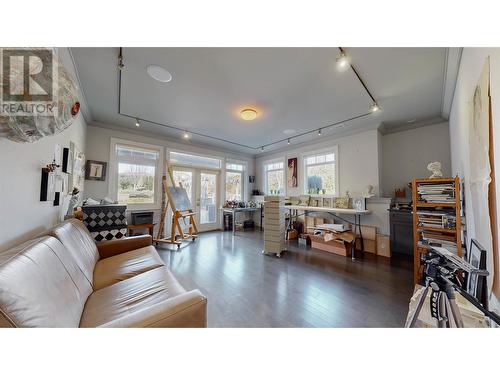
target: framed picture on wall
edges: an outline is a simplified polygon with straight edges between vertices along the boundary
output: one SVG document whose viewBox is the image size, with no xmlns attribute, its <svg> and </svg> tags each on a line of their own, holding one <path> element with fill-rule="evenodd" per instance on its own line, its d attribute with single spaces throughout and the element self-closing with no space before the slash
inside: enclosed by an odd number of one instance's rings
<svg viewBox="0 0 500 375">
<path fill-rule="evenodd" d="M 106 174 L 107 162 L 103 162 L 91 160 L 87 160 L 86 164 L 85 173 L 85 180 L 105 181 Z"/>
<path fill-rule="evenodd" d="M 296 158 L 291 158 L 289 159 L 288 160 L 288 165 L 287 182 L 288 180 L 287 186 L 290 187 L 294 188 L 298 186 L 298 182 L 297 165 L 298 159 Z"/>
</svg>

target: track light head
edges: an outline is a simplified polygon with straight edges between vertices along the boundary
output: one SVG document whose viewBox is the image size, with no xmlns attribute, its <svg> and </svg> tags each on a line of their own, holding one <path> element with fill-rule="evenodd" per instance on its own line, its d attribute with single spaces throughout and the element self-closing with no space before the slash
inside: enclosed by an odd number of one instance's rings
<svg viewBox="0 0 500 375">
<path fill-rule="evenodd" d="M 370 106 L 370 111 L 373 113 L 377 112 L 381 110 L 381 108 L 376 102 L 374 103 Z"/>
<path fill-rule="evenodd" d="M 264 146 L 261 147 L 261 152 L 265 151 L 264 150 Z"/>
<path fill-rule="evenodd" d="M 290 145 L 290 139 L 291 138 L 287 139 L 287 144 Z"/>
<path fill-rule="evenodd" d="M 318 136 L 321 136 L 322 135 L 322 131 L 320 128 L 318 131 Z"/>
<path fill-rule="evenodd" d="M 189 139 L 190 137 L 189 133 L 185 131 L 183 135 L 184 140 L 185 139 Z"/>
<path fill-rule="evenodd" d="M 340 56 L 336 59 L 337 67 L 339 71 L 344 71 L 348 69 L 350 65 L 350 59 L 345 52 L 346 51 L 341 51 L 341 52 Z"/>
<path fill-rule="evenodd" d="M 136 118 L 135 126 L 138 127 L 140 126 L 139 120 L 137 119 Z"/>
</svg>

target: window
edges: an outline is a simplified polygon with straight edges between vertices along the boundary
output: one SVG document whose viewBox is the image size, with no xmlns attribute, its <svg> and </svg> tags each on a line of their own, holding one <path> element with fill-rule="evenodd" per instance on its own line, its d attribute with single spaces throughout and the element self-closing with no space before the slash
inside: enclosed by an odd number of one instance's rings
<svg viewBox="0 0 500 375">
<path fill-rule="evenodd" d="M 320 194 L 318 193 L 337 195 L 337 186 L 338 186 L 336 166 L 337 160 L 337 153 L 335 148 L 335 150 L 317 154 L 304 156 L 305 172 L 305 192 L 311 194 Z"/>
<path fill-rule="evenodd" d="M 233 201 L 243 201 L 243 190 L 244 176 L 243 172 L 245 168 L 244 169 L 244 164 L 229 162 L 231 163 L 226 163 L 226 189 L 225 194 L 226 200 Z"/>
<path fill-rule="evenodd" d="M 192 154 L 188 154 L 177 152 L 172 151 L 169 153 L 170 157 L 170 162 L 173 164 L 192 166 L 214 169 L 221 169 L 221 160 L 216 158 L 205 157 Z"/>
<path fill-rule="evenodd" d="M 158 146 L 143 145 L 138 143 L 118 140 L 112 140 L 111 144 L 110 181 L 110 192 L 120 204 L 132 205 L 136 210 L 139 206 L 150 207 L 153 205 L 158 205 L 159 201 L 160 184 L 159 174 L 161 163 L 162 148 Z"/>
<path fill-rule="evenodd" d="M 265 189 L 267 194 L 274 195 L 284 195 L 284 188 L 283 190 L 284 183 L 284 162 L 272 162 L 264 164 L 265 178 Z"/>
</svg>

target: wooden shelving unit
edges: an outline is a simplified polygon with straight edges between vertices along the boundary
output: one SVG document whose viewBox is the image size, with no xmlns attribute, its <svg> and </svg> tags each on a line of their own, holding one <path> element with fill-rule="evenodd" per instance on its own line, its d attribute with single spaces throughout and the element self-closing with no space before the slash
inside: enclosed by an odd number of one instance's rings
<svg viewBox="0 0 500 375">
<path fill-rule="evenodd" d="M 462 257 L 461 212 L 461 207 L 460 180 L 458 176 L 453 178 L 419 179 L 414 179 L 413 184 L 413 217 L 414 251 L 414 284 L 421 282 L 422 270 L 422 266 L 420 260 L 421 254 L 429 251 L 430 246 L 425 244 L 419 244 L 420 236 L 420 231 L 424 230 L 427 232 L 446 235 L 453 235 L 456 245 L 458 256 Z M 424 209 L 429 209 L 446 210 L 446 213 L 455 216 L 455 228 L 437 228 L 425 226 L 419 226 L 419 208 Z M 418 187 L 422 185 L 438 185 L 441 184 L 452 184 L 454 193 L 454 202 L 428 202 L 422 201 L 420 194 L 418 192 Z"/>
</svg>

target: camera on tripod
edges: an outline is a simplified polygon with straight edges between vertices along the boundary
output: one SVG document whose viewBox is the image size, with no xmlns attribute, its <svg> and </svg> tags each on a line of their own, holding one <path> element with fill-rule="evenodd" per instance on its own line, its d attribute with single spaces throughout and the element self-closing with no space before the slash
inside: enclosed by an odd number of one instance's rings
<svg viewBox="0 0 500 375">
<path fill-rule="evenodd" d="M 460 328 L 464 326 L 459 307 L 456 302 L 455 293 L 457 291 L 484 314 L 496 323 L 500 325 L 500 316 L 488 310 L 481 304 L 479 300 L 467 292 L 464 288 L 464 284 L 467 278 L 474 277 L 486 277 L 490 273 L 486 270 L 475 267 L 461 258 L 444 248 L 432 246 L 430 251 L 421 255 L 421 258 L 424 269 L 424 283 L 425 289 L 418 299 L 417 307 L 407 322 L 407 327 L 413 327 L 417 319 L 429 290 L 431 291 L 430 304 L 431 316 L 436 319 L 438 327 L 451 327 L 452 319 L 455 326 Z"/>
</svg>

